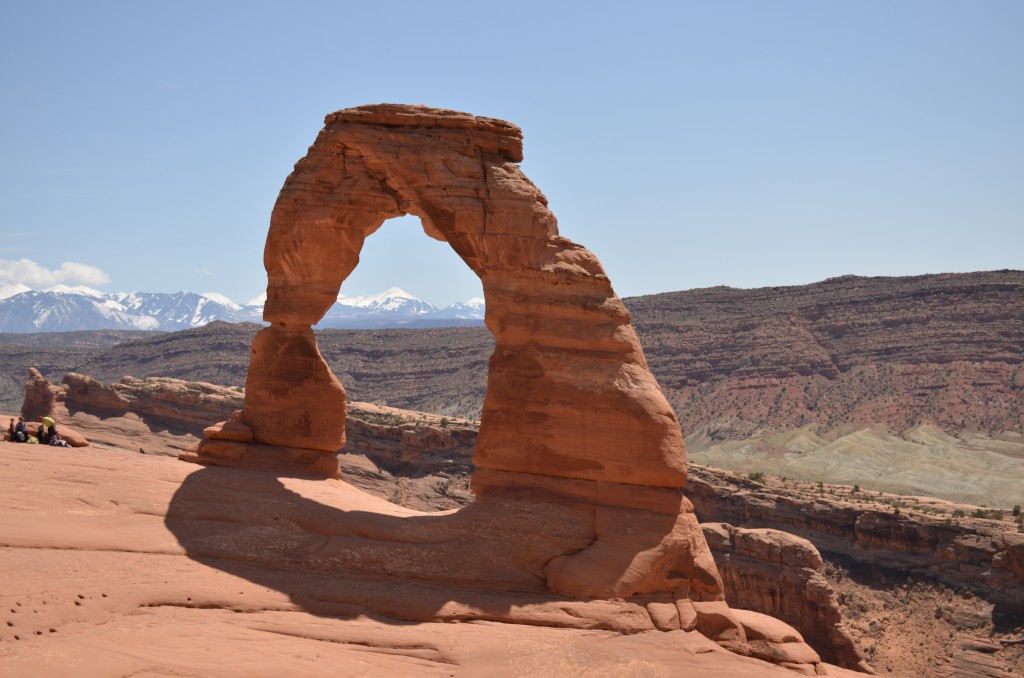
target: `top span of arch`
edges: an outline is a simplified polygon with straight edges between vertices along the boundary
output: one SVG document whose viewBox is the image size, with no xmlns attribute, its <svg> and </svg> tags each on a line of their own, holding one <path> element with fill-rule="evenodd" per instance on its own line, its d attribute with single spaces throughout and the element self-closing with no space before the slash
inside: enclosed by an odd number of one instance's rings
<svg viewBox="0 0 1024 678">
<path fill-rule="evenodd" d="M 469 267 L 483 279 L 486 293 L 488 275 L 501 272 L 538 271 L 551 264 L 563 245 L 557 244 L 557 221 L 547 206 L 547 199 L 515 164 L 522 160 L 522 132 L 517 126 L 499 120 L 421 106 L 384 104 L 341 110 L 326 116 L 324 128 L 284 184 L 272 214 L 264 259 L 269 278 L 266 321 L 314 325 L 335 301 L 341 284 L 356 266 L 364 239 L 387 219 L 407 214 L 418 216 L 428 236 L 448 243 Z"/>
<path fill-rule="evenodd" d="M 454 129 L 471 132 L 480 147 L 498 153 L 514 163 L 523 161 L 522 131 L 519 127 L 506 121 L 452 110 L 405 104 L 375 104 L 340 110 L 325 116 L 325 127 L 341 124 L 377 125 L 387 127 L 413 127 Z"/>
</svg>

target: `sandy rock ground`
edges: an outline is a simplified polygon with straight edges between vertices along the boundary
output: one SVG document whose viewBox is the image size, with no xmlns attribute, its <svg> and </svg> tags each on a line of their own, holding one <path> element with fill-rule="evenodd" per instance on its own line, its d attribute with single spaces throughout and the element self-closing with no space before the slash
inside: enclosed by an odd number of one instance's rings
<svg viewBox="0 0 1024 678">
<path fill-rule="evenodd" d="M 597 676 L 792 676 L 792 671 L 729 653 L 694 632 L 646 632 L 633 634 L 488 622 L 452 623 L 413 623 L 370 613 L 357 605 L 331 598 L 331 589 L 342 584 L 313 573 L 190 557 L 166 522 L 169 504 L 184 481 L 204 468 L 176 460 L 150 442 L 147 452 L 93 448 L 67 449 L 0 443 L 0 574 L 0 676 L 494 676 L 592 675 Z M 345 498 L 375 509 L 390 505 L 341 482 L 288 479 L 288 489 L 316 501 L 338 502 Z M 382 586 L 383 582 L 344 581 L 350 592 Z M 261 502 L 258 486 L 245 501 Z M 829 675 L 855 675 L 829 666 Z M 217 505 L 210 505 L 211 520 L 216 520 Z M 285 554 L 288 544 L 274 544 Z"/>
</svg>

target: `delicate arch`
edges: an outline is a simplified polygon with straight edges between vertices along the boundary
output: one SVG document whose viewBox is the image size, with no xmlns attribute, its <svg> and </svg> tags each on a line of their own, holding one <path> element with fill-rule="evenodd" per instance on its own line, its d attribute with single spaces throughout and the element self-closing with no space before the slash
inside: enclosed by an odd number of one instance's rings
<svg viewBox="0 0 1024 678">
<path fill-rule="evenodd" d="M 480 469 L 677 488 L 684 483 L 684 451 L 677 421 L 649 371 L 629 316 L 593 253 L 560 236 L 545 198 L 516 165 L 522 158 L 520 130 L 507 122 L 425 107 L 377 105 L 339 111 L 330 115 L 312 147 L 287 179 L 273 211 L 264 257 L 269 280 L 264 318 L 272 324 L 254 343 L 243 418 L 259 444 L 333 453 L 344 441 L 344 392 L 317 353 L 311 330 L 335 301 L 342 283 L 357 265 L 364 240 L 387 219 L 405 214 L 418 215 L 428 236 L 447 242 L 482 280 L 487 307 L 486 324 L 496 337 L 475 460 Z"/>
<path fill-rule="evenodd" d="M 475 511 L 454 514 L 451 524 L 471 530 L 479 517 L 510 510 L 533 511 L 532 502 L 583 507 L 590 523 L 579 526 L 584 544 L 553 533 L 537 544 L 562 544 L 542 561 L 547 589 L 580 597 L 619 597 L 659 591 L 696 600 L 721 600 L 721 582 L 688 501 L 678 493 L 685 480 L 685 450 L 677 420 L 649 370 L 629 316 L 593 253 L 561 236 L 544 197 L 515 164 L 522 160 L 520 129 L 506 122 L 452 111 L 413 106 L 378 104 L 331 113 L 312 147 L 285 182 L 272 214 L 264 259 L 269 278 L 264 318 L 271 324 L 254 338 L 243 410 L 206 431 L 206 438 L 182 458 L 208 464 L 261 468 L 338 477 L 336 451 L 344 445 L 345 391 L 319 354 L 312 329 L 334 302 L 344 280 L 357 265 L 363 241 L 387 219 L 409 213 L 419 217 L 428 235 L 447 242 L 483 282 L 487 325 L 495 339 L 475 456 Z M 508 562 L 530 561 L 509 543 Z"/>
</svg>

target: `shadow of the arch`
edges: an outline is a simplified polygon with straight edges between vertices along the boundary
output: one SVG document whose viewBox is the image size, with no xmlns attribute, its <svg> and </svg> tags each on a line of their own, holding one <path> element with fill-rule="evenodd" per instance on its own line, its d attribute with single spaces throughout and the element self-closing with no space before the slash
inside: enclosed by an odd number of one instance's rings
<svg viewBox="0 0 1024 678">
<path fill-rule="evenodd" d="M 346 617 L 374 614 L 387 621 L 448 621 L 471 620 L 516 621 L 558 626 L 628 630 L 636 624 L 636 614 L 623 611 L 633 606 L 600 600 L 583 600 L 551 593 L 546 586 L 544 567 L 554 558 L 583 550 L 595 541 L 594 506 L 535 491 L 526 497 L 494 494 L 461 509 L 437 513 L 422 513 L 384 502 L 345 483 L 241 469 L 202 467 L 189 474 L 174 494 L 164 522 L 191 559 L 286 595 L 294 606 L 319 616 Z M 662 528 L 650 531 L 650 547 L 671 530 L 672 516 L 664 515 Z M 672 594 L 665 593 L 652 598 L 671 602 Z M 631 565 L 628 556 L 620 564 L 623 571 Z"/>
</svg>

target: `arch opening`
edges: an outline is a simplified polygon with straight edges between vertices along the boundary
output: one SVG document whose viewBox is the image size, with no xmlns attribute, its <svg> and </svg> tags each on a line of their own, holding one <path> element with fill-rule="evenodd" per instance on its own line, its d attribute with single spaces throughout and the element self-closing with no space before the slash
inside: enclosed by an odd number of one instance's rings
<svg viewBox="0 0 1024 678">
<path fill-rule="evenodd" d="M 353 311 L 353 315 L 366 317 L 365 323 L 334 321 L 327 317 L 314 327 L 321 329 L 369 329 L 388 326 L 415 327 L 434 327 L 482 324 L 482 313 L 479 323 L 459 322 L 472 318 L 457 317 L 453 310 L 451 314 L 440 313 L 446 308 L 484 297 L 481 280 L 445 241 L 430 236 L 419 217 L 411 214 L 386 220 L 364 240 L 356 266 L 341 284 L 340 291 L 341 301 L 357 302 L 368 309 L 364 314 Z M 379 297 L 394 287 L 428 304 L 433 308 L 416 304 L 408 305 L 408 312 L 404 314 L 400 298 L 387 309 L 381 309 L 377 323 L 371 317 L 371 297 Z M 394 315 L 384 315 L 383 310 L 394 311 Z"/>
<path fill-rule="evenodd" d="M 495 342 L 479 318 L 455 317 L 469 309 L 452 309 L 446 314 L 436 298 L 446 306 L 483 297 L 482 283 L 445 241 L 430 237 L 418 216 L 408 215 L 389 219 L 364 239 L 356 266 L 341 284 L 339 301 L 316 326 L 319 349 L 348 394 L 345 416 L 345 447 L 337 452 L 342 478 L 359 476 L 359 487 L 395 504 L 428 513 L 456 508 L 472 503 L 470 480 L 479 416 L 486 386 L 486 365 Z M 372 330 L 372 351 L 352 351 L 345 332 L 331 333 L 330 329 Z M 406 301 L 405 291 L 419 298 Z"/>
</svg>

